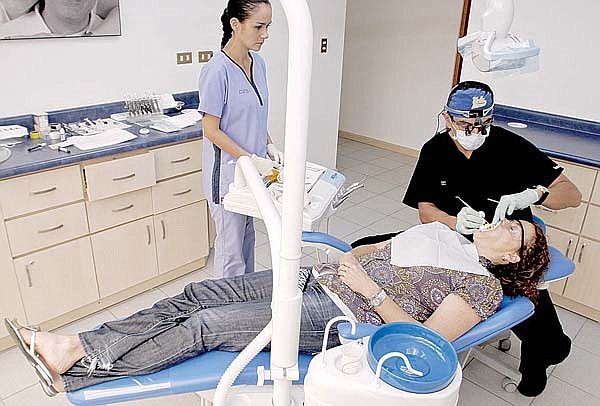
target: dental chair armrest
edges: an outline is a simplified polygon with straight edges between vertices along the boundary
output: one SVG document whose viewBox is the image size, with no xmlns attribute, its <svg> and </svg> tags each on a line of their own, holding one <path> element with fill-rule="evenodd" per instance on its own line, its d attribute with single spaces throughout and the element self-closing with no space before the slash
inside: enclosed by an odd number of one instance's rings
<svg viewBox="0 0 600 406">
<path fill-rule="evenodd" d="M 352 248 L 349 244 L 328 234 L 323 233 L 319 232 L 311 232 L 303 231 L 302 234 L 302 241 L 308 243 L 318 244 L 322 244 L 327 246 L 332 247 L 342 252 L 349 252 Z"/>
<path fill-rule="evenodd" d="M 345 342 L 369 336 L 373 334 L 380 326 L 364 323 L 356 323 L 356 334 L 351 334 L 352 326 L 350 323 L 345 322 L 338 325 L 338 333 L 340 340 Z"/>
</svg>

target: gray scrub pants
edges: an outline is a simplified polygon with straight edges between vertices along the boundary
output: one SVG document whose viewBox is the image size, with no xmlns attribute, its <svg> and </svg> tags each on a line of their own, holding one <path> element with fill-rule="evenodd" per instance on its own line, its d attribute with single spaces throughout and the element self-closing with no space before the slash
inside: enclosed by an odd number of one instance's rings
<svg viewBox="0 0 600 406">
<path fill-rule="evenodd" d="M 66 390 L 71 391 L 121 377 L 153 373 L 208 351 L 216 350 L 229 351 L 241 351 L 271 320 L 272 271 L 264 271 L 226 279 L 207 280 L 187 285 L 181 294 L 155 303 L 151 308 L 140 311 L 124 319 L 105 323 L 97 329 L 78 334 L 87 355 L 62 375 Z M 320 352 L 326 322 L 342 313 L 313 278 L 309 270 L 301 270 L 303 285 L 303 300 L 301 314 L 300 352 Z M 335 328 L 330 335 L 329 345 L 339 345 Z"/>
<path fill-rule="evenodd" d="M 232 212 L 225 210 L 223 204 L 216 204 L 209 201 L 210 212 L 215 224 L 216 231 L 214 261 L 213 271 L 215 277 L 219 278 L 226 277 L 232 277 L 254 272 L 254 256 L 255 234 L 252 217 Z"/>
</svg>

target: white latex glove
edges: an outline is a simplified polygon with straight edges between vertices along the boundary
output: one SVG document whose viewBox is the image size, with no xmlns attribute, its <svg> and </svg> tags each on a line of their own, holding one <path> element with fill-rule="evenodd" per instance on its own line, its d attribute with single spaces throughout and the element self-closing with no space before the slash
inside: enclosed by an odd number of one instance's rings
<svg viewBox="0 0 600 406">
<path fill-rule="evenodd" d="M 279 164 L 283 164 L 284 160 L 284 155 L 275 145 L 271 143 L 272 144 L 267 144 L 266 150 L 267 154 L 268 157 Z"/>
<path fill-rule="evenodd" d="M 527 208 L 539 199 L 538 192 L 533 189 L 527 189 L 518 193 L 502 196 L 496 208 L 493 220 L 494 224 L 499 221 L 504 219 L 507 215 L 511 215 L 514 210 L 519 210 Z"/>
<path fill-rule="evenodd" d="M 273 161 L 272 161 L 268 159 L 262 158 L 254 154 L 252 154 L 250 158 L 250 159 L 255 166 L 261 176 L 263 176 L 267 175 L 272 171 L 273 167 Z"/>
<path fill-rule="evenodd" d="M 479 212 L 467 207 L 463 207 L 457 215 L 456 231 L 464 235 L 469 235 L 474 233 L 474 231 L 478 230 L 482 225 L 486 223 L 485 217 L 485 213 L 479 210 Z"/>
</svg>

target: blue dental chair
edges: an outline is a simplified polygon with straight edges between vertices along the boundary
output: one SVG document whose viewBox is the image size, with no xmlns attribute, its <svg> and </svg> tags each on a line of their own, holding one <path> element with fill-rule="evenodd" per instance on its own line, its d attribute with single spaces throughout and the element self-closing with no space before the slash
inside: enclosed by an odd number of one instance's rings
<svg viewBox="0 0 600 406">
<path fill-rule="evenodd" d="M 68 400 L 75 405 L 100 405 L 133 400 L 215 389 L 221 377 L 238 353 L 218 351 L 212 351 L 152 374 L 138 376 L 126 377 L 81 389 L 77 391 L 68 393 Z M 470 350 L 506 332 L 513 326 L 530 317 L 534 311 L 534 305 L 529 299 L 522 297 L 512 298 L 505 296 L 498 311 L 488 319 L 478 324 L 452 343 L 457 353 Z M 550 247 L 550 264 L 545 276 L 545 282 L 557 280 L 568 276 L 574 272 L 574 263 L 555 248 Z M 270 366 L 270 352 L 261 352 L 248 364 L 235 381 L 234 385 L 257 385 L 257 366 Z M 302 236 L 303 242 L 331 247 L 343 252 L 351 250 L 350 245 L 326 234 L 314 232 L 304 232 Z M 338 326 L 339 335 L 344 339 L 353 339 L 370 335 L 378 327 L 360 323 L 355 335 L 350 334 L 351 327 L 349 323 L 343 323 Z M 300 353 L 298 364 L 301 378 L 294 384 L 302 384 L 313 355 Z M 534 220 L 539 223 L 545 231 L 545 224 L 538 218 Z"/>
</svg>

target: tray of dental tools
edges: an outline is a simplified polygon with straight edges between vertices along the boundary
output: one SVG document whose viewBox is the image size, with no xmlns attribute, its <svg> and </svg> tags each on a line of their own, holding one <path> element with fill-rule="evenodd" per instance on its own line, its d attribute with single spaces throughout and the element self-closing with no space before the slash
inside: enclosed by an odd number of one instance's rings
<svg viewBox="0 0 600 406">
<path fill-rule="evenodd" d="M 109 118 L 98 119 L 94 121 L 86 118 L 82 121 L 78 122 L 63 124 L 63 127 L 69 136 L 86 136 L 99 134 L 106 131 L 114 129 L 125 129 L 131 127 L 131 125 Z"/>
</svg>

